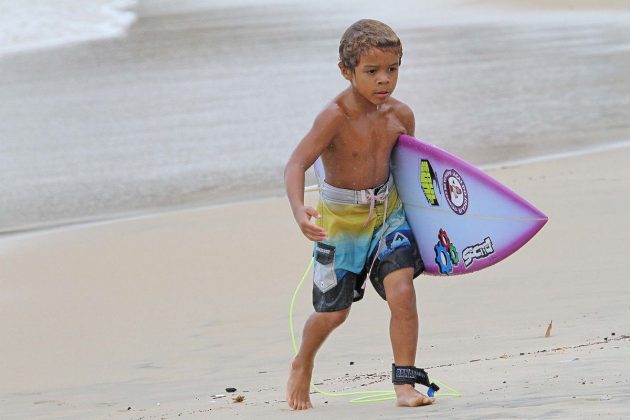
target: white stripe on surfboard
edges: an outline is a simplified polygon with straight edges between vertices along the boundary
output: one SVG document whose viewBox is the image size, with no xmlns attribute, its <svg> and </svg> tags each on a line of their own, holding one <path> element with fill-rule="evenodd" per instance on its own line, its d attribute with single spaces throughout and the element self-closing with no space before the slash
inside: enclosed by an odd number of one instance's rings
<svg viewBox="0 0 630 420">
<path fill-rule="evenodd" d="M 486 220 L 511 221 L 520 221 L 524 222 L 549 220 L 545 217 L 513 217 L 497 216 L 477 214 L 470 214 L 466 213 L 462 215 L 457 215 L 458 218 L 468 218 Z M 417 208 L 421 210 L 445 213 L 449 215 L 453 215 L 452 211 L 448 208 L 429 208 L 422 205 L 417 205 L 405 203 L 404 206 Z"/>
<path fill-rule="evenodd" d="M 457 217 L 485 220 L 512 221 L 524 222 L 537 221 L 541 221 L 548 220 L 548 218 L 524 217 L 510 217 L 494 216 L 474 214 L 465 214 Z M 406 206 L 411 207 L 418 208 L 425 211 L 430 211 L 446 213 L 451 216 L 451 210 L 449 209 L 428 208 L 421 205 L 405 204 Z M 304 192 L 316 192 L 320 189 L 318 185 L 315 184 L 310 186 L 305 187 Z"/>
</svg>

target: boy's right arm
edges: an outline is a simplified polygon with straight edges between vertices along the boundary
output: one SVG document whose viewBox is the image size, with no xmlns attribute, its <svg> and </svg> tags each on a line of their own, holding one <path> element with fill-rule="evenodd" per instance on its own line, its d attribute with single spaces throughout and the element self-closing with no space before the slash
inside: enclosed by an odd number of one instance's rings
<svg viewBox="0 0 630 420">
<path fill-rule="evenodd" d="M 327 239 L 326 231 L 310 221 L 311 217 L 320 218 L 319 214 L 314 208 L 304 205 L 304 177 L 306 170 L 312 166 L 315 161 L 330 144 L 337 135 L 339 129 L 345 118 L 343 111 L 334 102 L 321 112 L 315 120 L 312 128 L 301 141 L 292 154 L 286 166 L 284 175 L 286 191 L 294 217 L 303 234 L 311 241 L 321 241 Z"/>
</svg>

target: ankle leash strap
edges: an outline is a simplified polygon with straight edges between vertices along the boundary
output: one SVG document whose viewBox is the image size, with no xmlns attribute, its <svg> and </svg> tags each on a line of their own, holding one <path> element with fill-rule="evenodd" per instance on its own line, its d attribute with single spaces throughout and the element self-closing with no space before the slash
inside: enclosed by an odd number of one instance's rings
<svg viewBox="0 0 630 420">
<path fill-rule="evenodd" d="M 429 388 L 427 394 L 431 398 L 440 388 L 436 384 L 431 382 L 425 370 L 414 366 L 397 366 L 392 363 L 392 380 L 393 384 L 398 385 L 406 384 L 415 385 L 416 382 Z"/>
</svg>

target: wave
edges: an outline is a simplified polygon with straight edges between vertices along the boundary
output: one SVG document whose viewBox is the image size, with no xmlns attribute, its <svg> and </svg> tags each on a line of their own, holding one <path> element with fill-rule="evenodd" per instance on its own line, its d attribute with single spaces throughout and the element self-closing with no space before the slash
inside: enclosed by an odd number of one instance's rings
<svg viewBox="0 0 630 420">
<path fill-rule="evenodd" d="M 30 50 L 75 43 L 97 39 L 124 36 L 131 25 L 136 21 L 137 17 L 135 10 L 137 6 L 137 0 L 59 0 L 52 2 L 45 0 L 28 0 L 22 1 L 0 0 L 0 26 L 2 30 L 0 34 L 0 56 Z"/>
</svg>

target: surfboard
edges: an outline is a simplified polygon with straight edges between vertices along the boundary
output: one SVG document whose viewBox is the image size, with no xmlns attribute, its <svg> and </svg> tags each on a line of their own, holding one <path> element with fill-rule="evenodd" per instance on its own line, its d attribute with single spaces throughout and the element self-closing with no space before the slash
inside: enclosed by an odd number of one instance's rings
<svg viewBox="0 0 630 420">
<path fill-rule="evenodd" d="M 407 135 L 401 135 L 392 153 L 391 170 L 410 225 L 415 236 L 425 265 L 425 273 L 435 275 L 459 275 L 473 272 L 486 268 L 503 260 L 523 246 L 544 226 L 548 219 L 542 212 L 517 194 L 482 171 L 460 158 L 435 146 Z"/>
<path fill-rule="evenodd" d="M 501 261 L 518 250 L 543 228 L 548 219 L 542 212 L 517 194 L 476 167 L 460 158 L 431 144 L 407 135 L 401 135 L 392 153 L 391 168 L 398 191 L 425 265 L 425 274 L 436 275 L 459 275 L 478 271 Z M 314 171 L 320 183 L 324 180 L 325 174 L 322 162 L 319 158 L 314 165 Z M 309 186 L 304 191 L 315 191 L 319 186 Z"/>
</svg>

